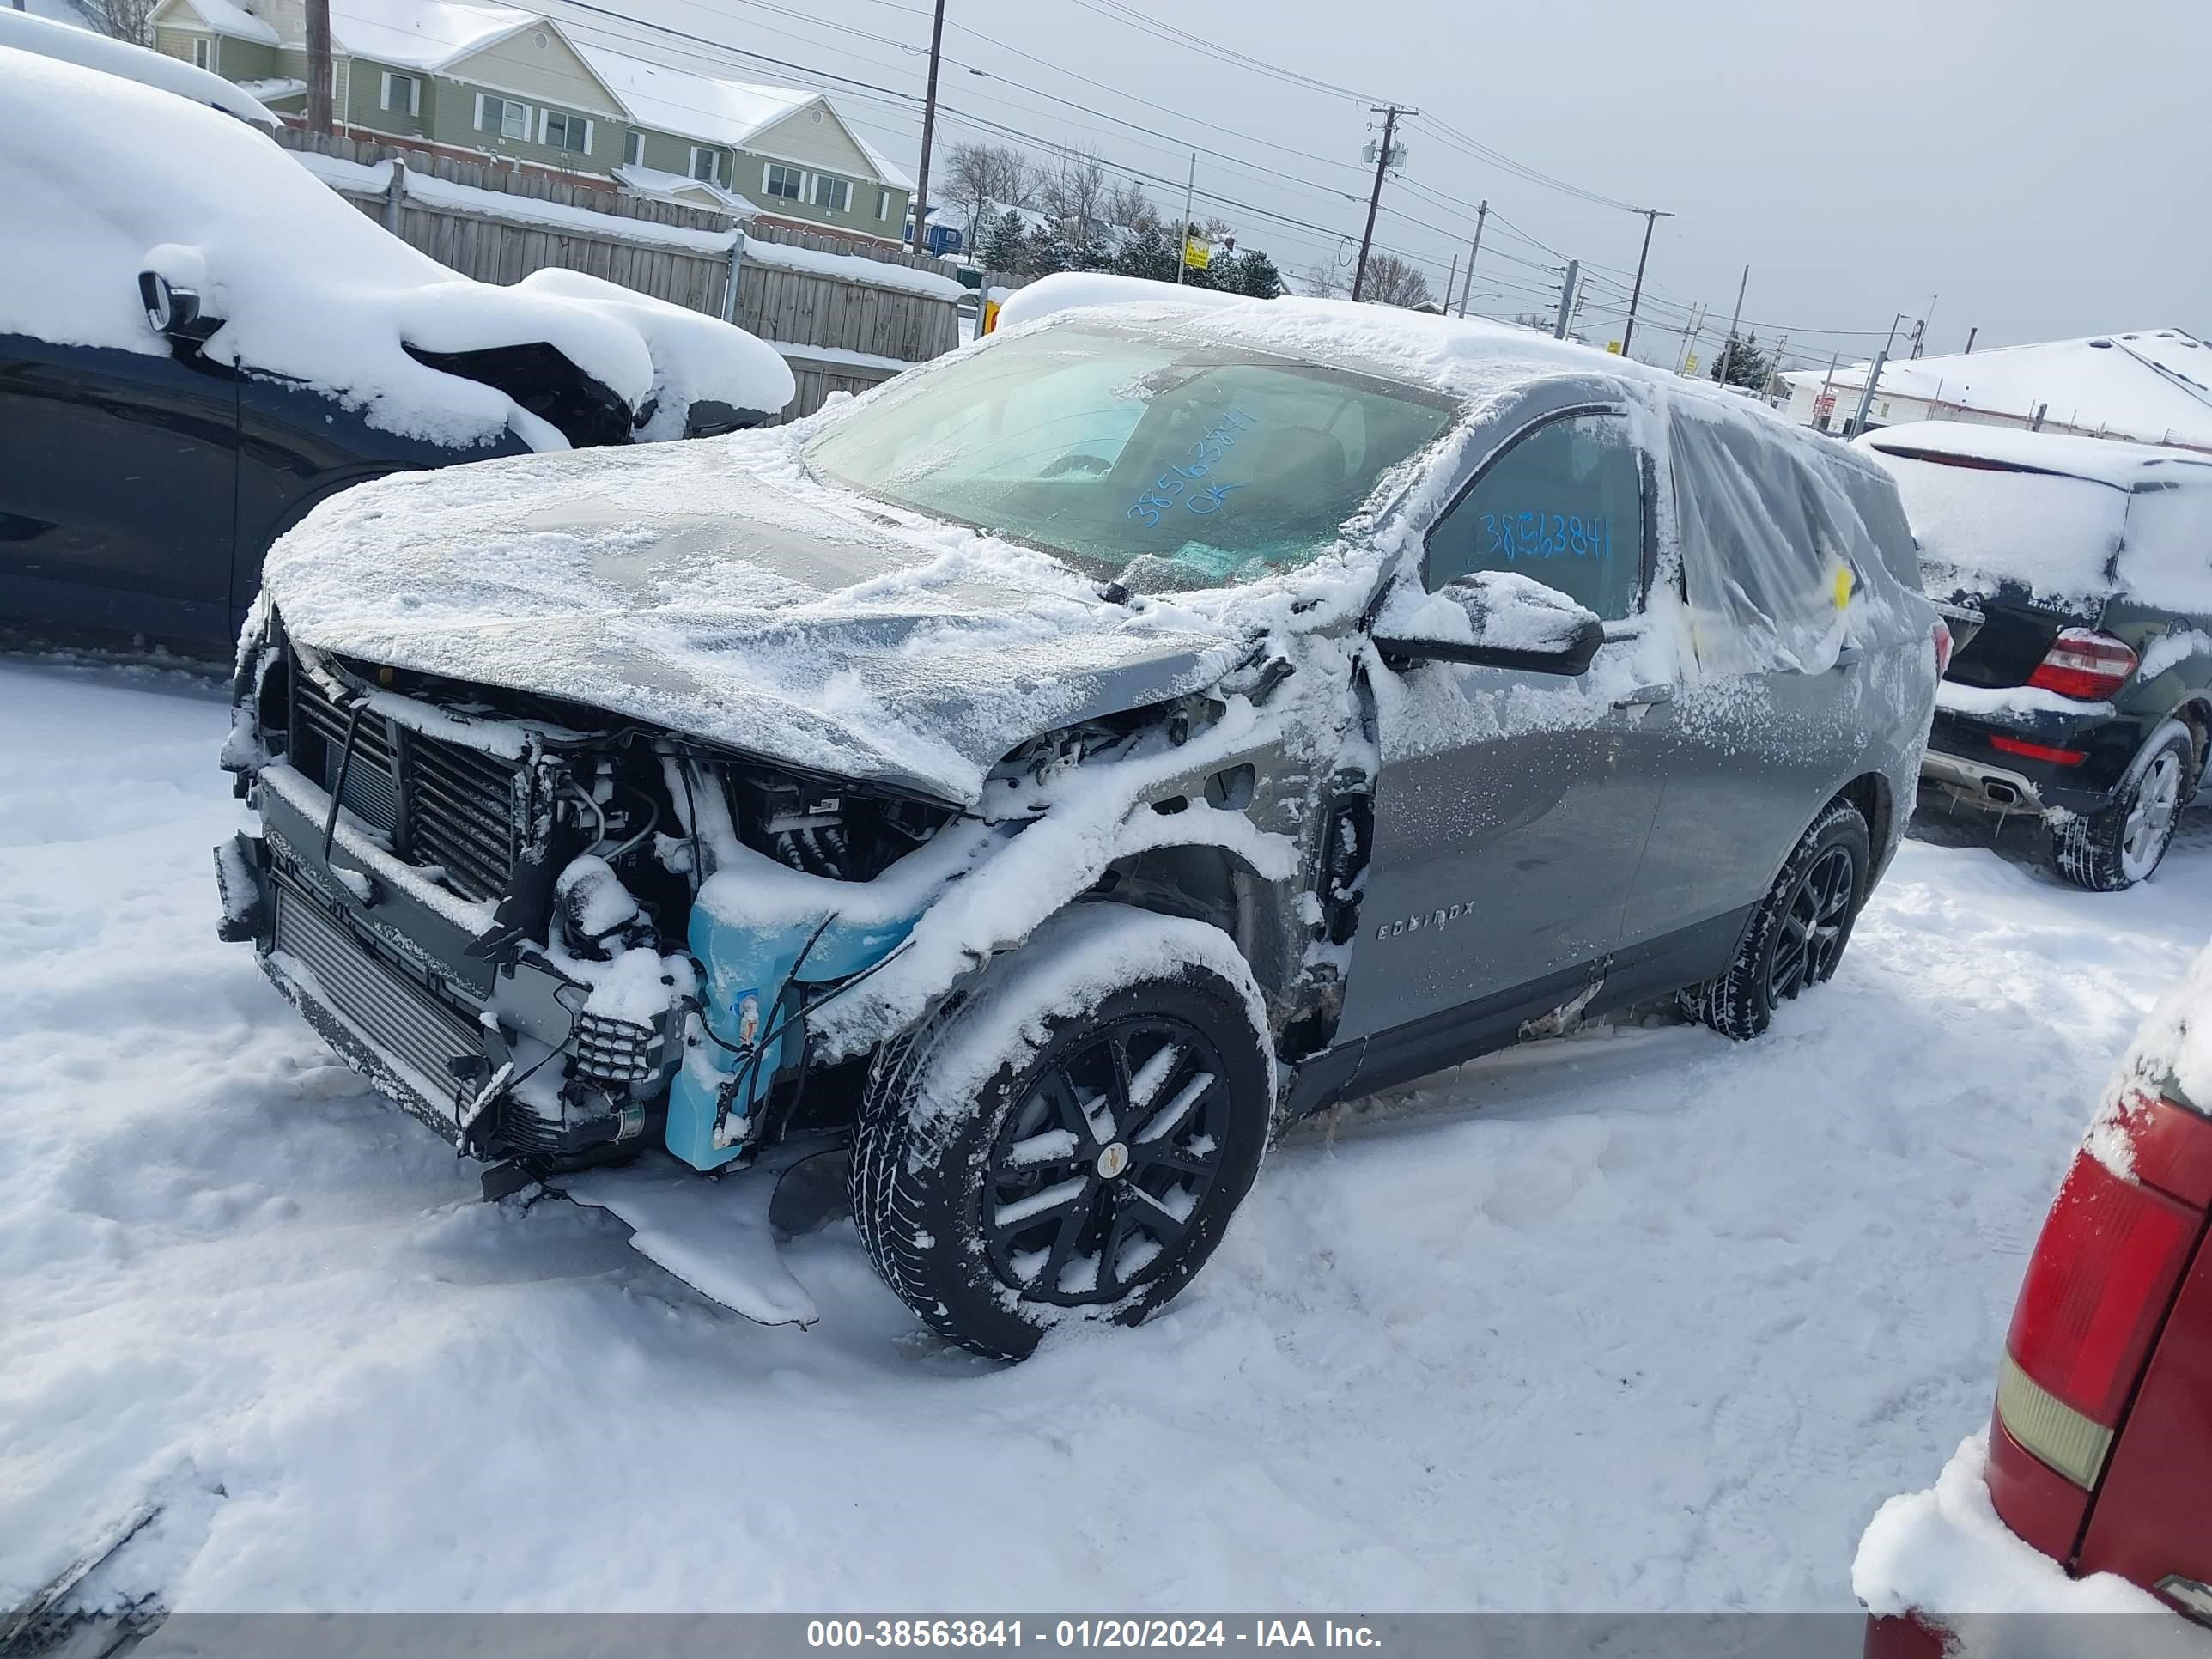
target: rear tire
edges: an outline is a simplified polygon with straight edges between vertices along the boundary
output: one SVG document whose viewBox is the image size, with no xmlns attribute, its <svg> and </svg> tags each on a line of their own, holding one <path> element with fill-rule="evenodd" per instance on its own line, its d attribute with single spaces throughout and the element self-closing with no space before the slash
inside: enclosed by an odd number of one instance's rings
<svg viewBox="0 0 2212 1659">
<path fill-rule="evenodd" d="M 2055 865 L 2067 880 L 2090 890 L 2118 892 L 2148 878 L 2161 862 L 2179 823 L 2181 807 L 2193 790 L 2197 769 L 2196 739 L 2187 726 L 2170 720 L 2154 730 L 2112 804 L 2097 813 L 2068 816 L 2051 826 L 2050 837 Z"/>
<path fill-rule="evenodd" d="M 1872 845 L 1865 818 L 1855 804 L 1839 799 L 1826 807 L 1797 844 L 1751 919 L 1730 969 L 1716 979 L 1678 994 L 1684 1015 L 1739 1042 L 1756 1037 L 1768 1030 L 1778 1006 L 1833 975 L 1869 888 Z"/>
<path fill-rule="evenodd" d="M 872 1070 L 855 1130 L 849 1193 L 862 1243 L 879 1274 L 922 1321 L 951 1340 L 994 1358 L 1025 1358 L 1048 1326 L 1070 1317 L 1138 1322 L 1176 1296 L 1208 1258 L 1256 1174 L 1272 1116 L 1273 1067 L 1249 973 L 1218 929 L 1112 904 L 1084 904 L 1056 919 L 884 1050 Z"/>
</svg>

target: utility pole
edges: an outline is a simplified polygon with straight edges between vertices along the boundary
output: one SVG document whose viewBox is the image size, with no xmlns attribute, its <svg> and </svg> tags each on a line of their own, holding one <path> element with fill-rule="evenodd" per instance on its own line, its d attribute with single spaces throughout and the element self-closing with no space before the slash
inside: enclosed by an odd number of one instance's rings
<svg viewBox="0 0 2212 1659">
<path fill-rule="evenodd" d="M 1644 210 L 1647 224 L 1632 292 L 1621 348 L 1621 354 L 1625 360 L 1630 356 L 1642 286 L 1656 217 L 1674 216 L 1657 210 Z"/>
<path fill-rule="evenodd" d="M 328 0 L 307 0 L 305 31 L 308 78 L 307 125 L 312 132 L 327 135 L 333 131 L 331 39 Z"/>
<path fill-rule="evenodd" d="M 1887 351 L 1877 355 L 1871 366 L 1856 416 L 1844 435 L 1850 437 L 1863 430 L 1880 377 L 1887 360 Z"/>
<path fill-rule="evenodd" d="M 1452 294 L 1457 280 L 1457 257 L 1455 252 L 1448 274 L 1447 282 L 1439 313 L 1449 316 Z"/>
<path fill-rule="evenodd" d="M 1682 343 L 1674 370 L 1679 375 L 1684 374 L 1692 343 L 1701 333 L 1703 319 L 1705 307 L 1701 301 L 1693 305 L 1690 320 L 1682 330 Z"/>
<path fill-rule="evenodd" d="M 917 254 L 927 252 L 927 212 L 943 30 L 945 22 L 945 0 L 935 0 L 916 185 L 913 198 L 915 228 L 911 250 Z M 327 0 L 309 0 L 309 4 L 327 3 Z"/>
<path fill-rule="evenodd" d="M 1840 348 L 1832 352 L 1832 360 L 1826 374 L 1820 395 L 1815 404 L 1815 415 L 1820 423 L 1820 429 L 1826 431 L 1829 414 L 1832 412 L 1832 393 L 1835 372 L 1840 356 Z M 1828 413 L 1821 413 L 1822 404 L 1827 405 Z"/>
<path fill-rule="evenodd" d="M 1564 339 L 1567 335 L 1571 313 L 1576 300 L 1579 265 L 1577 260 L 1570 259 L 1565 269 L 1563 283 L 1554 331 L 1554 339 Z"/>
<path fill-rule="evenodd" d="M 1724 388 L 1729 383 L 1728 377 L 1730 360 L 1738 333 L 1743 300 L 1747 288 L 1749 265 L 1744 267 L 1735 310 L 1718 367 L 1717 381 Z"/>
<path fill-rule="evenodd" d="M 1895 314 L 1882 355 L 1886 358 L 1890 351 L 1893 349 L 1896 331 L 1906 314 L 1900 312 Z"/>
<path fill-rule="evenodd" d="M 1784 334 L 1781 337 L 1770 361 L 1769 374 L 1761 390 L 1763 398 L 1771 398 L 1777 381 L 1782 372 L 1782 361 L 1787 349 L 1788 336 Z"/>
<path fill-rule="evenodd" d="M 1485 198 L 1479 204 L 1477 222 L 1471 245 L 1466 282 L 1462 288 L 1458 314 L 1462 319 L 1466 317 L 1474 271 L 1475 260 L 1478 256 L 1487 213 L 1487 201 Z"/>
<path fill-rule="evenodd" d="M 1176 284 L 1180 286 L 1184 284 L 1188 251 L 1191 219 L 1194 201 L 1194 180 L 1197 157 L 1194 150 L 1191 155 L 1185 204 L 1179 226 L 1176 252 Z"/>
<path fill-rule="evenodd" d="M 1393 106 L 1372 107 L 1372 112 L 1385 115 L 1381 144 L 1377 147 L 1376 171 L 1350 298 L 1356 303 L 1363 298 L 1364 279 L 1385 173 L 1391 160 L 1395 123 L 1400 115 L 1419 113 L 1414 108 Z"/>
<path fill-rule="evenodd" d="M 1978 325 L 1970 328 L 1963 355 L 1971 355 L 1978 331 Z"/>
</svg>

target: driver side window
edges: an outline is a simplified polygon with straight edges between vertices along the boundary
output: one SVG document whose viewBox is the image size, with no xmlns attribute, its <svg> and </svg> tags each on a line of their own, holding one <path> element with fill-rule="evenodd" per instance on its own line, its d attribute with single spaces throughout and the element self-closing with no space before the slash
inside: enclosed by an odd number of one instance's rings
<svg viewBox="0 0 2212 1659">
<path fill-rule="evenodd" d="M 1574 599 L 1606 622 L 1634 616 L 1641 603 L 1645 539 L 1641 467 L 1623 415 L 1591 412 L 1554 419 L 1524 434 L 1490 462 L 1465 495 L 1431 531 L 1424 579 L 1431 592 L 1475 572 L 1498 571 L 1526 575 Z"/>
</svg>

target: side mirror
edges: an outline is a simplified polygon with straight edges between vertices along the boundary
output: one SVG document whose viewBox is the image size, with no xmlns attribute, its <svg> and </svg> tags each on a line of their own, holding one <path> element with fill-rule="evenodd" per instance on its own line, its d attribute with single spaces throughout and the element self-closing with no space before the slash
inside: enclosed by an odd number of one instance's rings
<svg viewBox="0 0 2212 1659">
<path fill-rule="evenodd" d="M 1587 672 L 1605 641 L 1604 626 L 1595 615 L 1561 592 L 1523 576 L 1481 571 L 1448 585 L 1432 595 L 1408 595 L 1386 608 L 1375 627 L 1374 643 L 1385 655 L 1417 661 L 1442 661 L 1573 677 Z"/>
<path fill-rule="evenodd" d="M 193 289 L 175 285 L 155 271 L 143 270 L 138 276 L 139 290 L 149 322 L 156 332 L 173 341 L 195 344 L 208 339 L 221 325 L 220 320 L 202 314 L 199 295 Z"/>
</svg>

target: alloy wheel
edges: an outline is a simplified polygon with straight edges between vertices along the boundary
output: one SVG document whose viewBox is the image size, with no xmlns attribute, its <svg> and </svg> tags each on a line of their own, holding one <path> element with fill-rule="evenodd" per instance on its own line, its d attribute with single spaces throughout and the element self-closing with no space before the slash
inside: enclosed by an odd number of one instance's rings
<svg viewBox="0 0 2212 1659">
<path fill-rule="evenodd" d="M 1771 1004 L 1793 998 L 1808 987 L 1826 980 L 1833 972 L 1842 951 L 1856 895 L 1856 869 L 1848 847 L 1831 846 L 1806 871 L 1784 906 L 1768 969 L 1767 983 Z"/>
<path fill-rule="evenodd" d="M 2180 755 L 2170 747 L 2157 756 L 2139 782 L 2123 828 L 2121 847 L 2124 872 L 2131 881 L 2143 878 L 2155 865 L 2179 814 L 2183 768 Z"/>
<path fill-rule="evenodd" d="M 1166 1268 L 1187 1237 L 1221 1163 L 1227 1070 L 1212 1045 L 1193 1027 L 1173 1018 L 1146 1017 L 1120 1021 L 1089 1034 L 1045 1064 L 1007 1117 L 994 1143 L 982 1187 L 982 1230 L 998 1279 L 1028 1299 L 1069 1306 L 1115 1302 Z"/>
</svg>

